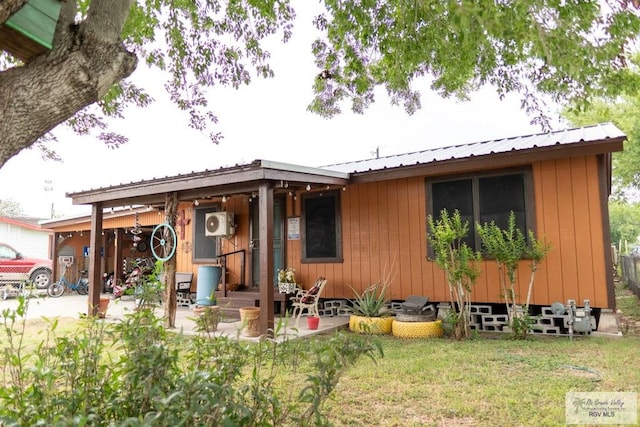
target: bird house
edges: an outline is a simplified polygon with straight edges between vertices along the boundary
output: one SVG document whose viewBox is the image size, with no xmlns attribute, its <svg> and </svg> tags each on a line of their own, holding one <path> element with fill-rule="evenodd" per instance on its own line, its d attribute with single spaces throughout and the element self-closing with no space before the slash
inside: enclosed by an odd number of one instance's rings
<svg viewBox="0 0 640 427">
<path fill-rule="evenodd" d="M 61 0 L 29 0 L 24 6 L 12 15 L 0 27 L 0 48 L 23 61 L 27 61 L 32 58 L 43 53 L 52 48 L 52 43 L 61 6 Z"/>
</svg>

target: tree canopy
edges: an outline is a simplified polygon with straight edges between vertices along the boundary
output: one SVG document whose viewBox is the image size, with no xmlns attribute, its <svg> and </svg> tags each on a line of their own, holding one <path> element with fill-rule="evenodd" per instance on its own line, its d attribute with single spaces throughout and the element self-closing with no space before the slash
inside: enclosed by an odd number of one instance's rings
<svg viewBox="0 0 640 427">
<path fill-rule="evenodd" d="M 9 199 L 0 199 L 0 216 L 11 217 L 17 217 L 23 215 L 23 211 L 21 205 L 17 202 L 13 200 Z"/>
<path fill-rule="evenodd" d="M 640 204 L 636 203 L 628 203 L 621 201 L 612 201 L 609 205 L 611 240 L 614 245 L 618 246 L 620 243 L 632 245 L 637 243 L 640 236 Z"/>
<path fill-rule="evenodd" d="M 624 198 L 626 193 L 640 191 L 640 125 L 637 120 L 640 115 L 640 95 L 623 95 L 614 100 L 598 99 L 593 102 L 588 109 L 583 110 L 567 108 L 563 114 L 573 125 L 580 126 L 611 121 L 627 135 L 624 151 L 613 153 L 613 172 L 614 192 L 618 198 Z"/>
<path fill-rule="evenodd" d="M 640 86 L 638 76 L 629 65 L 628 48 L 640 28 L 635 2 L 587 0 L 406 1 L 400 0 L 339 1 L 323 0 L 313 23 L 322 33 L 311 47 L 319 72 L 308 79 L 316 94 L 308 109 L 329 118 L 341 112 L 346 102 L 359 114 L 374 102 L 374 89 L 383 86 L 394 104 L 402 105 L 409 114 L 420 108 L 420 95 L 413 87 L 417 78 L 432 78 L 432 89 L 443 96 L 464 98 L 481 85 L 492 84 L 501 96 L 513 91 L 521 94 L 522 106 L 544 127 L 544 106 L 540 104 L 540 95 L 550 95 L 555 102 L 573 101 L 581 105 L 595 96 L 617 97 L 621 90 L 634 94 Z M 0 112 L 0 166 L 24 148 L 45 142 L 54 128 L 64 122 L 83 134 L 97 128 L 103 141 L 116 145 L 126 142 L 126 136 L 110 133 L 104 117 L 121 117 L 126 105 L 146 106 L 152 100 L 143 87 L 137 87 L 127 79 L 141 61 L 167 72 L 166 88 L 177 107 L 190 113 L 190 126 L 209 132 L 212 140 L 217 141 L 215 108 L 207 97 L 207 88 L 220 84 L 235 87 L 250 83 L 253 77 L 271 77 L 274 73 L 263 41 L 274 36 L 285 42 L 290 38 L 295 16 L 294 6 L 287 0 L 170 1 L 166 0 L 69 0 L 62 3 L 51 50 L 22 64 L 3 59 L 4 71 L 0 72 L 0 98 L 6 102 Z M 25 4 L 27 0 L 1 0 L 0 23 Z M 308 7 L 305 2 L 296 2 L 297 7 Z"/>
</svg>

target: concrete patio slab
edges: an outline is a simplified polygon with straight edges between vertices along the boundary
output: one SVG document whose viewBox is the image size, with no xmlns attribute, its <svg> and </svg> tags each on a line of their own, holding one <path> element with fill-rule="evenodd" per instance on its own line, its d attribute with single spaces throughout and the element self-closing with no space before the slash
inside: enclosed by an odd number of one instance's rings
<svg viewBox="0 0 640 427">
<path fill-rule="evenodd" d="M 87 313 L 88 303 L 88 295 L 67 294 L 58 298 L 44 297 L 30 298 L 27 318 L 41 318 L 68 317 L 77 318 Z M 306 337 L 321 334 L 330 333 L 338 329 L 348 328 L 349 317 L 342 316 L 330 317 L 321 317 L 319 326 L 317 330 L 309 330 L 305 319 L 301 319 L 297 328 L 295 324 L 295 319 L 275 317 L 275 322 L 282 325 L 279 329 L 278 340 Z M 132 313 L 135 307 L 135 301 L 131 299 L 113 299 L 111 295 L 102 295 L 112 299 L 108 308 L 105 321 L 117 322 L 123 320 L 126 315 Z M 185 334 L 196 334 L 193 309 L 186 307 L 177 307 L 176 316 L 176 331 L 181 331 Z M 227 322 L 223 321 L 218 325 L 218 331 L 214 334 L 246 340 L 259 340 L 261 337 L 246 337 L 241 334 L 242 322 L 238 321 Z M 15 309 L 18 305 L 17 297 L 0 300 L 0 312 L 6 309 Z M 160 308 L 155 311 L 158 316 L 163 316 L 163 310 Z"/>
</svg>

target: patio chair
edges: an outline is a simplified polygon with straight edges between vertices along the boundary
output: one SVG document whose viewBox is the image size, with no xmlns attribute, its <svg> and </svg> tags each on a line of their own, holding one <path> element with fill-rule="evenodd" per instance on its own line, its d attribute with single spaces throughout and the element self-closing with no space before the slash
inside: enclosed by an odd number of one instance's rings
<svg viewBox="0 0 640 427">
<path fill-rule="evenodd" d="M 193 273 L 175 272 L 176 298 L 178 306 L 184 306 L 189 307 L 195 303 L 195 293 L 191 291 L 191 287 L 193 278 Z"/>
<path fill-rule="evenodd" d="M 296 326 L 297 327 L 303 310 L 306 310 L 308 316 L 319 316 L 318 306 L 318 302 L 328 280 L 323 277 L 319 277 L 311 288 L 306 291 L 302 290 L 298 290 L 298 292 L 295 296 L 291 298 L 293 310 L 292 317 L 296 317 L 296 313 L 297 311 Z"/>
</svg>

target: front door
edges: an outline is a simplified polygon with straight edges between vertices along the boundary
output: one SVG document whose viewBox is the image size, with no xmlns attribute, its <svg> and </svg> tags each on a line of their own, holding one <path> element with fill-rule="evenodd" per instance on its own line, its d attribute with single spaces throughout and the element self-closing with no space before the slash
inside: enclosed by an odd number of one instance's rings
<svg viewBox="0 0 640 427">
<path fill-rule="evenodd" d="M 284 233 L 285 199 L 283 195 L 274 196 L 274 201 L 273 205 L 274 209 L 273 257 L 274 265 L 274 275 L 273 282 L 275 285 L 278 270 L 284 268 L 284 250 L 285 246 Z M 260 259 L 259 222 L 259 204 L 257 198 L 253 198 L 251 202 L 251 250 L 252 272 L 251 285 L 256 288 L 259 287 L 260 267 Z"/>
</svg>

